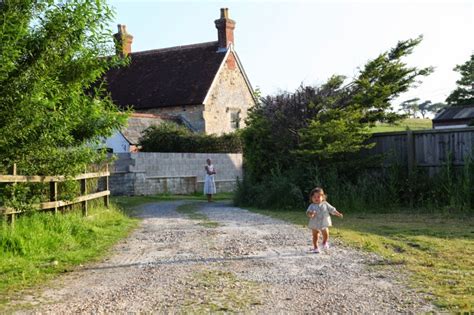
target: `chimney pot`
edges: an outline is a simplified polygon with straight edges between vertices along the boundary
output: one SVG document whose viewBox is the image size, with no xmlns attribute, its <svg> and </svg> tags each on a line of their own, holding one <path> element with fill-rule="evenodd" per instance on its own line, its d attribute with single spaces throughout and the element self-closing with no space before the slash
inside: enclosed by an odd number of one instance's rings
<svg viewBox="0 0 474 315">
<path fill-rule="evenodd" d="M 219 18 L 224 19 L 230 18 L 229 17 L 228 12 L 228 8 L 221 8 L 221 17 Z"/>
<path fill-rule="evenodd" d="M 114 36 L 114 37 L 116 41 L 116 49 L 117 55 L 124 56 L 125 56 L 131 53 L 131 45 L 133 41 L 133 36 L 127 33 L 126 26 L 127 25 L 119 24 L 117 25 L 118 31 Z"/>
<path fill-rule="evenodd" d="M 218 51 L 226 51 L 229 45 L 230 44 L 234 45 L 234 30 L 236 22 L 229 18 L 229 13 L 228 8 L 220 8 L 220 19 L 215 20 L 215 24 L 218 31 Z"/>
</svg>

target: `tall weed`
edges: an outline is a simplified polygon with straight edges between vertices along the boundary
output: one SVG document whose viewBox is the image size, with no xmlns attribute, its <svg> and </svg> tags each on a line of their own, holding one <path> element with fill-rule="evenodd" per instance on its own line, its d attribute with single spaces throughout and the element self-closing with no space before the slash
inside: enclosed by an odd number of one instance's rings
<svg viewBox="0 0 474 315">
<path fill-rule="evenodd" d="M 237 204 L 242 205 L 266 208 L 291 208 L 300 209 L 304 207 L 307 202 L 307 195 L 313 187 L 320 186 L 324 188 L 330 202 L 341 210 L 358 211 L 390 211 L 395 208 L 404 207 L 430 209 L 435 212 L 465 212 L 474 210 L 474 162 L 470 157 L 463 167 L 454 167 L 449 159 L 439 172 L 430 176 L 427 170 L 420 167 L 409 173 L 406 168 L 398 165 L 382 168 L 362 169 L 354 173 L 348 172 L 344 169 L 336 167 L 318 167 L 314 165 L 303 169 L 298 168 L 284 172 L 280 170 L 275 170 L 260 183 L 254 183 L 251 179 L 246 178 L 238 183 L 235 200 Z"/>
<path fill-rule="evenodd" d="M 57 214 L 41 212 L 33 212 L 22 215 L 17 219 L 14 226 L 8 224 L 4 221 L 0 223 L 0 301 L 2 294 L 12 289 L 24 288 L 46 279 L 51 275 L 65 270 L 76 264 L 92 259 L 105 253 L 105 250 L 117 240 L 125 236 L 136 223 L 136 221 L 128 217 L 113 205 L 108 209 L 92 204 L 88 216 L 83 218 L 81 211 L 73 211 L 63 214 Z"/>
</svg>

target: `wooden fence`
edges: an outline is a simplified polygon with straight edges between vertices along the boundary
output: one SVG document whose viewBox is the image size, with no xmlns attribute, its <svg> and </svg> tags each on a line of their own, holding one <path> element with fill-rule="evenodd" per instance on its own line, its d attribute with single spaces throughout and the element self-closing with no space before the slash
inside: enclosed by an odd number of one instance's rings
<svg viewBox="0 0 474 315">
<path fill-rule="evenodd" d="M 383 166 L 388 166 L 396 164 L 402 166 L 406 166 L 410 172 L 418 167 L 428 169 L 428 174 L 434 174 L 449 162 L 455 167 L 461 167 L 465 165 L 467 161 L 474 159 L 474 128 L 460 128 L 458 129 L 444 129 L 378 133 L 373 135 L 370 141 L 376 144 L 372 149 L 363 151 L 362 156 L 371 156 L 378 155 L 383 156 Z"/>
<path fill-rule="evenodd" d="M 56 213 L 62 208 L 80 203 L 82 207 L 82 212 L 85 217 L 87 215 L 88 207 L 88 201 L 93 199 L 104 198 L 104 203 L 107 208 L 109 205 L 109 198 L 110 194 L 109 187 L 109 170 L 107 164 L 104 171 L 95 172 L 80 174 L 72 179 L 80 181 L 80 195 L 73 200 L 69 201 L 58 200 L 58 183 L 66 180 L 66 176 L 31 176 L 17 175 L 16 165 L 13 166 L 12 174 L 8 175 L 0 175 L 0 183 L 49 183 L 50 187 L 50 192 L 49 201 L 33 205 L 33 208 L 37 210 L 50 210 Z M 95 178 L 105 178 L 105 190 L 87 194 L 87 179 L 92 179 Z M 23 212 L 20 210 L 8 207 L 0 207 L 0 212 L 9 222 L 14 223 L 16 215 Z"/>
</svg>

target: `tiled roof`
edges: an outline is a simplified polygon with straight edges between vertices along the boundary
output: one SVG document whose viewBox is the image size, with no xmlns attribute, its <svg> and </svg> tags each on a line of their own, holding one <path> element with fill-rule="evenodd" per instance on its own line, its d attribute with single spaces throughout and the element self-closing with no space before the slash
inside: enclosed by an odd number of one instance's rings
<svg viewBox="0 0 474 315">
<path fill-rule="evenodd" d="M 223 59 L 226 52 L 217 52 L 217 41 L 199 44 L 138 52 L 130 54 L 131 61 L 129 65 L 123 68 L 110 70 L 106 75 L 108 83 L 108 88 L 115 103 L 123 107 L 131 105 L 136 109 L 143 109 L 179 105 L 187 105 L 202 104 Z"/>
<path fill-rule="evenodd" d="M 437 121 L 458 120 L 465 120 L 474 119 L 474 104 L 472 105 L 456 106 L 452 106 L 444 109 L 438 113 L 437 114 L 434 118 L 433 121 Z"/>
<path fill-rule="evenodd" d="M 144 131 L 151 126 L 158 125 L 168 118 L 156 115 L 146 114 L 142 114 L 134 113 L 128 120 L 128 124 L 126 128 L 122 129 L 121 132 L 128 142 L 135 145 L 139 143 L 139 140 L 142 136 L 143 131 Z"/>
</svg>

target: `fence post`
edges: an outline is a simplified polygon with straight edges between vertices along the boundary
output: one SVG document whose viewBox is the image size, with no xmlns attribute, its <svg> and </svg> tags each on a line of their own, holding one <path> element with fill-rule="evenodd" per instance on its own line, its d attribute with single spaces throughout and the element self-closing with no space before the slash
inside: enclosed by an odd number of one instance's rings
<svg viewBox="0 0 474 315">
<path fill-rule="evenodd" d="M 9 224 L 10 222 L 11 226 L 14 226 L 15 224 L 16 214 L 14 213 L 10 213 L 8 220 Z M 17 175 L 17 166 L 15 162 L 12 167 L 12 175 L 15 176 Z M 17 185 L 15 184 L 17 183 L 13 183 L 13 186 Z M 15 212 L 15 209 L 14 210 Z"/>
<path fill-rule="evenodd" d="M 86 178 L 80 180 L 80 186 L 81 196 L 83 196 L 87 194 Z M 88 201 L 86 200 L 81 202 L 82 206 L 82 212 L 83 216 L 87 216 L 88 212 Z"/>
<path fill-rule="evenodd" d="M 108 208 L 110 204 L 110 195 L 106 195 L 105 197 L 104 195 L 104 206 Z M 108 191 L 109 191 L 109 175 L 105 176 L 105 190 Z M 108 163 L 106 163 L 106 167 L 105 171 L 108 172 L 109 172 L 109 168 Z"/>
<path fill-rule="evenodd" d="M 50 184 L 50 201 L 55 202 L 57 201 L 57 199 L 58 185 L 56 181 L 51 181 Z M 58 212 L 58 208 L 56 205 L 54 208 L 54 213 L 57 214 Z"/>
<path fill-rule="evenodd" d="M 407 161 L 408 171 L 409 175 L 413 174 L 414 168 L 415 170 L 416 161 L 415 144 L 413 131 L 409 130 L 407 132 L 406 145 L 407 143 Z"/>
</svg>

